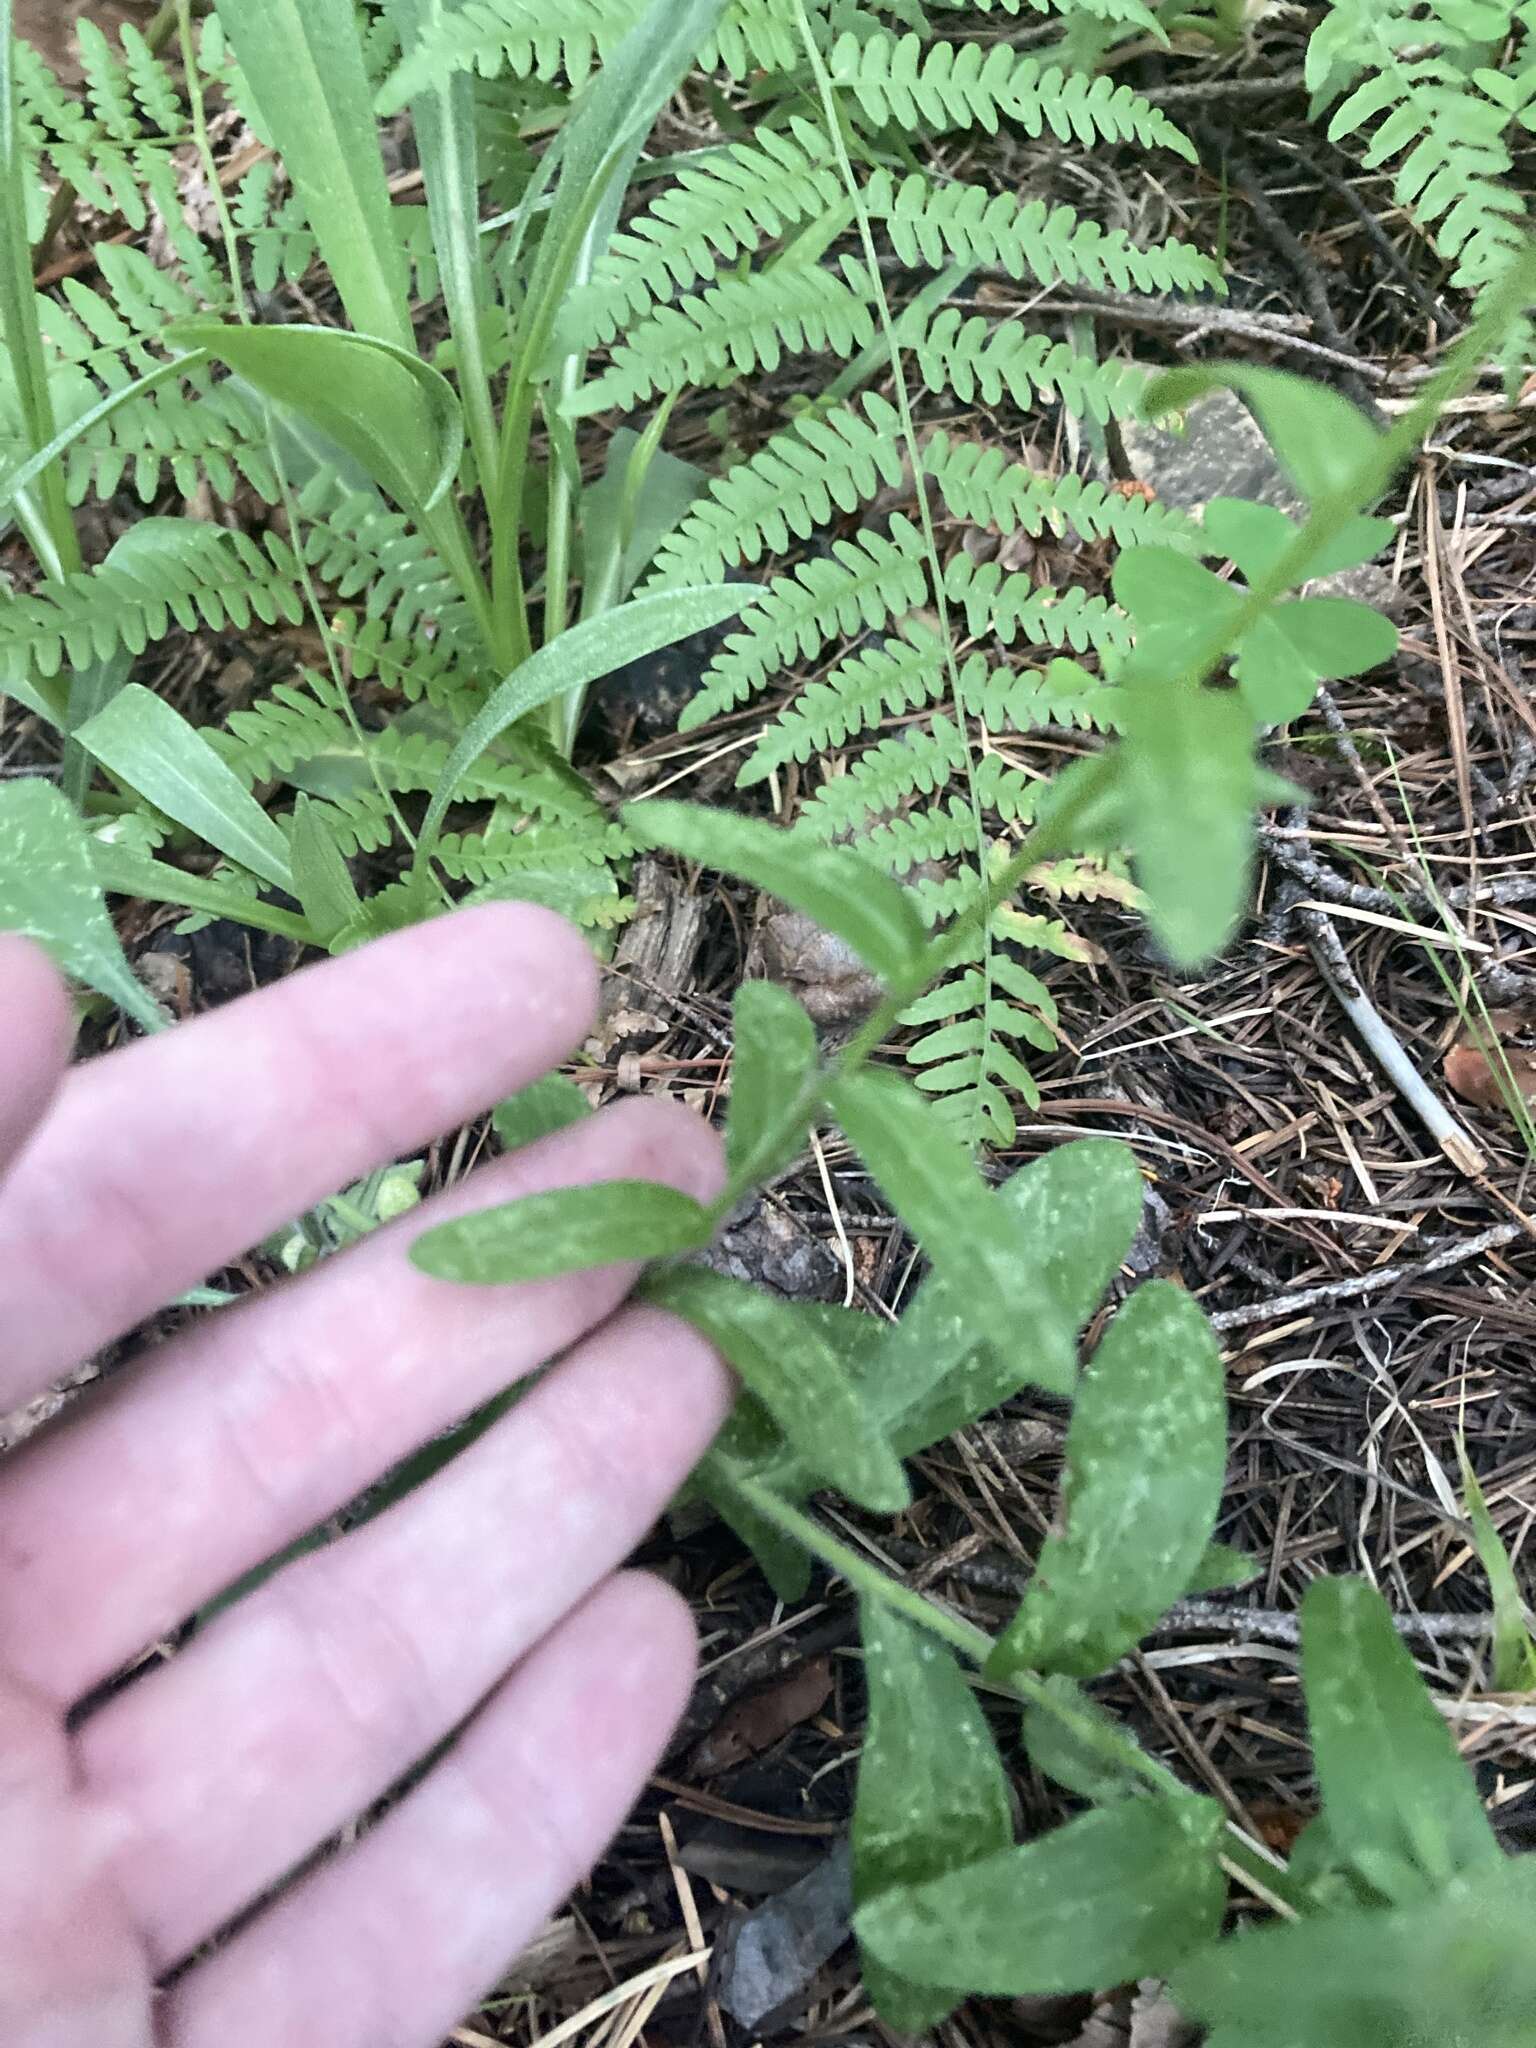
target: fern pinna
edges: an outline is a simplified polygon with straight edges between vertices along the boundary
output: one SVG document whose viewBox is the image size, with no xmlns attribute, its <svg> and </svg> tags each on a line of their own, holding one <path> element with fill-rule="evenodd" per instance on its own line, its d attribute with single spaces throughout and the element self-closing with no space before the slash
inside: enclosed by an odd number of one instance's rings
<svg viewBox="0 0 1536 2048">
<path fill-rule="evenodd" d="M 687 728 L 796 684 L 740 770 L 749 786 L 793 759 L 818 772 L 832 754 L 853 759 L 811 791 L 797 829 L 824 837 L 855 837 L 911 886 L 931 923 L 945 921 L 1034 814 L 1046 784 L 1016 743 L 1045 725 L 1111 729 L 1117 716 L 1102 664 L 1126 643 L 1125 621 L 1106 598 L 980 558 L 1015 534 L 1081 545 L 1193 544 L 1184 518 L 1075 473 L 1035 469 L 999 439 L 986 445 L 934 423 L 908 442 L 900 405 L 867 388 L 888 367 L 882 287 L 848 233 L 861 217 L 908 272 L 943 271 L 953 292 L 975 271 L 995 271 L 1034 288 L 1062 284 L 1119 291 L 1220 290 L 1207 257 L 1177 240 L 1146 248 L 1066 206 L 912 169 L 911 135 L 1008 123 L 1028 136 L 1192 153 L 1169 120 L 1123 85 L 1060 70 L 998 44 L 933 39 L 862 24 L 833 33 L 817 20 L 820 55 L 840 124 L 862 168 L 850 193 L 831 127 L 808 94 L 751 137 L 683 163 L 670 184 L 614 236 L 563 324 L 562 347 L 608 348 L 606 364 L 574 395 L 573 414 L 646 406 L 692 385 L 772 370 L 801 351 L 850 360 L 837 388 L 714 482 L 659 549 L 650 587 L 666 590 L 767 564 L 776 569 L 711 666 L 683 721 Z M 1001 907 L 954 978 L 908 1014 L 916 1075 L 973 1141 L 1011 1137 L 1016 1099 L 1038 1100 L 1026 1054 L 1053 1045 L 1054 1004 L 1030 957 L 1081 951 L 1057 915 L 1048 872 L 1040 908 Z M 1089 435 L 1137 402 L 1139 372 L 941 300 L 924 292 L 893 326 L 903 382 L 928 415 L 977 400 L 1037 419 L 1047 405 Z M 1096 876 L 1079 866 L 1054 895 L 1089 892 Z M 943 557 L 932 549 L 933 518 L 945 523 Z M 1107 869 L 1103 889 L 1123 893 L 1123 877 Z"/>
<path fill-rule="evenodd" d="M 1308 87 L 1334 107 L 1328 133 L 1337 140 L 1356 136 L 1373 122 L 1362 158 L 1368 169 L 1392 164 L 1394 200 L 1412 213 L 1452 269 L 1452 284 L 1479 293 L 1506 270 L 1530 231 L 1530 209 L 1514 172 L 1511 143 L 1517 129 L 1536 132 L 1536 0 L 1334 0 L 1309 43 L 1306 71 Z M 1528 324 L 1513 346 L 1529 358 L 1533 338 Z"/>
</svg>

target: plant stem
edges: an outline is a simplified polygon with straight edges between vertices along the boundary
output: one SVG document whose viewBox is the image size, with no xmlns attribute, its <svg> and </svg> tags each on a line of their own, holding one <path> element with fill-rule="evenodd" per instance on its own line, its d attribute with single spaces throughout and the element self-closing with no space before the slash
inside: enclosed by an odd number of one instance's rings
<svg viewBox="0 0 1536 2048">
<path fill-rule="evenodd" d="M 998 1641 L 987 1632 L 896 1580 L 825 1529 L 819 1522 L 734 1467 L 730 1482 L 752 1508 L 842 1578 L 861 1596 L 879 1601 L 894 1613 L 939 1639 L 988 1672 L 987 1676 L 1026 1704 L 1050 1715 L 1069 1731 L 1074 1740 L 1122 1775 L 1165 1797 L 1185 1790 L 1176 1774 L 1102 1717 L 1077 1711 L 1072 1694 L 1056 1690 L 1034 1673 L 1022 1669 L 987 1670 Z M 1282 1913 L 1296 1914 L 1306 1908 L 1305 1895 L 1281 1864 L 1229 1819 L 1223 1865 Z"/>
</svg>

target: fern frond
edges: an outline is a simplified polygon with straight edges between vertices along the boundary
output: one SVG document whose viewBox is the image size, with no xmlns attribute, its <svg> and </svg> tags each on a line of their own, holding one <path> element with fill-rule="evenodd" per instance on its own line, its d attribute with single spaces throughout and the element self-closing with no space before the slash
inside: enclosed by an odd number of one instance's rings
<svg viewBox="0 0 1536 2048">
<path fill-rule="evenodd" d="M 1048 530 L 1059 535 L 1070 529 L 1086 540 L 1112 539 L 1121 547 L 1152 539 L 1192 551 L 1198 546 L 1199 527 L 1183 512 L 1138 498 L 1129 498 L 1073 473 L 1054 478 L 1007 459 L 1001 449 L 935 432 L 920 452 L 922 474 L 936 482 L 951 516 L 1010 534 L 1020 529 L 1034 537 Z"/>
<path fill-rule="evenodd" d="M 119 214 L 136 233 L 147 227 L 149 215 L 145 195 L 154 163 L 190 139 L 190 125 L 179 90 L 168 67 L 151 54 L 141 34 L 129 24 L 122 29 L 123 55 L 116 55 L 98 25 L 87 14 L 75 24 L 85 87 L 84 96 L 68 91 L 26 38 L 16 38 L 15 62 L 19 121 L 27 152 L 57 181 L 71 185 L 85 203 L 106 214 Z"/>
<path fill-rule="evenodd" d="M 1072 283 L 1097 289 L 1226 292 L 1220 270 L 1201 252 L 1175 239 L 1141 250 L 1122 229 L 1107 229 L 1064 204 L 1050 205 L 1039 199 L 1021 203 L 1010 194 L 959 182 L 939 186 L 917 171 L 901 177 L 878 168 L 864 189 L 869 214 L 883 223 L 900 261 L 937 268 L 951 261 L 1002 269 L 1010 276 L 1043 284 Z"/>
<path fill-rule="evenodd" d="M 951 393 L 966 404 L 976 399 L 996 406 L 1005 395 L 1027 413 L 1040 398 L 1059 400 L 1072 415 L 1102 421 L 1136 414 L 1149 374 L 1143 366 L 1119 359 L 1097 362 L 1012 320 L 991 324 L 979 315 L 964 316 L 954 308 L 943 308 L 928 322 L 918 313 L 902 317 L 897 330 L 902 346 L 910 351 L 926 387 L 934 393 Z"/>
<path fill-rule="evenodd" d="M 318 577 L 346 601 L 363 594 L 366 618 L 386 622 L 391 636 L 403 640 L 425 628 L 438 629 L 445 618 L 458 633 L 464 632 L 466 611 L 453 579 L 419 529 L 368 490 L 349 491 L 326 472 L 319 472 L 297 496 L 297 507 L 304 521 L 301 552 Z"/>
<path fill-rule="evenodd" d="M 803 811 L 797 828 L 819 840 L 832 841 L 861 833 L 872 819 L 888 816 L 916 797 L 937 795 L 966 770 L 965 740 L 956 722 L 941 714 L 924 725 L 913 726 L 898 738 L 883 740 L 871 747 L 843 773 L 823 783 Z"/>
<path fill-rule="evenodd" d="M 1518 17 L 1513 6 L 1493 8 L 1479 0 L 1385 0 L 1385 5 L 1344 0 L 1318 28 L 1308 52 L 1308 75 L 1315 87 L 1359 78 L 1330 120 L 1329 138 L 1343 139 L 1383 116 L 1364 148 L 1367 169 L 1394 163 L 1394 201 L 1412 211 L 1453 269 L 1452 283 L 1475 292 L 1487 287 L 1525 243 L 1529 217 L 1525 197 L 1506 181 L 1513 166 L 1505 135 L 1514 118 L 1524 118 L 1529 106 L 1518 81 L 1508 103 L 1501 85 L 1490 91 L 1484 77 L 1501 78 L 1480 63 L 1486 41 L 1501 41 Z M 1474 70 L 1481 92 L 1470 89 Z"/>
<path fill-rule="evenodd" d="M 356 741 L 348 722 L 328 699 L 328 684 L 312 671 L 304 671 L 298 681 L 277 683 L 253 706 L 230 713 L 224 730 L 210 730 L 207 736 L 230 767 L 250 785 L 285 778 L 296 768 L 324 756 L 350 756 L 356 753 Z"/>
<path fill-rule="evenodd" d="M 845 257 L 837 270 L 784 259 L 749 279 L 728 279 L 674 305 L 664 305 L 630 331 L 626 341 L 613 350 L 608 370 L 582 388 L 569 410 L 576 415 L 635 404 L 642 397 L 680 390 L 689 384 L 714 381 L 729 372 L 743 375 L 776 370 L 787 352 L 827 350 L 844 357 L 869 343 L 875 331 L 875 317 L 859 265 Z"/>
<path fill-rule="evenodd" d="M 592 282 L 574 294 L 561 326 L 588 344 L 607 343 L 654 303 L 713 275 L 721 263 L 730 263 L 806 221 L 821 218 L 844 203 L 844 188 L 825 134 L 797 116 L 784 133 L 766 129 L 751 143 L 736 143 L 681 165 L 675 182 L 609 241 Z"/>
<path fill-rule="evenodd" d="M 831 751 L 890 716 L 899 716 L 935 702 L 948 687 L 943 642 L 925 627 L 908 620 L 899 639 L 849 656 L 822 680 L 808 685 L 768 729 L 738 774 L 738 786 L 752 786 L 792 759 L 803 763 Z"/>
<path fill-rule="evenodd" d="M 7 658 L 29 662 L 46 678 L 58 674 L 66 661 L 76 668 L 109 659 L 122 648 L 136 655 L 168 633 L 173 622 L 192 632 L 201 624 L 217 630 L 232 622 L 244 629 L 257 617 L 267 624 L 298 623 L 303 615 L 296 560 L 288 544 L 272 533 L 260 544 L 245 535 L 188 520 L 147 518 L 120 537 L 101 567 L 0 604 L 0 649 Z"/>
<path fill-rule="evenodd" d="M 344 858 L 380 852 L 392 845 L 398 833 L 393 810 L 384 794 L 375 786 L 370 785 L 344 795 L 312 799 L 319 807 L 323 821 Z"/>
<path fill-rule="evenodd" d="M 994 562 L 978 564 L 962 551 L 953 556 L 945 568 L 945 595 L 964 611 L 971 634 L 993 634 L 1008 643 L 1023 639 L 1040 646 L 1104 652 L 1127 648 L 1131 642 L 1127 624 L 1104 597 L 1090 596 L 1078 586 L 1060 590 L 1034 584 L 1026 573 L 1006 573 Z"/>
<path fill-rule="evenodd" d="M 894 405 L 872 392 L 826 415 L 808 414 L 773 437 L 757 454 L 717 477 L 658 551 L 651 579 L 661 588 L 718 580 L 727 569 L 756 562 L 767 552 L 781 552 L 831 519 L 835 511 L 852 514 L 883 485 L 893 488 L 902 481 L 901 425 Z"/>
<path fill-rule="evenodd" d="M 388 80 L 380 99 L 381 112 L 396 112 L 437 80 L 468 70 L 490 80 L 505 74 L 549 80 L 564 74 L 575 85 L 612 50 L 644 12 L 643 0 L 511 0 L 468 0 L 456 11 L 444 10 Z M 732 0 L 715 34 L 699 53 L 699 62 L 710 70 L 718 65 L 739 79 L 756 70 L 792 69 L 801 53 L 794 17 L 782 0 Z"/>
<path fill-rule="evenodd" d="M 1068 71 L 1016 53 L 1005 44 L 925 42 L 914 33 L 898 37 L 879 31 L 862 36 L 849 32 L 838 37 L 826 61 L 834 84 L 853 98 L 871 124 L 917 130 L 978 126 L 993 134 L 1003 118 L 1017 123 L 1033 138 L 1050 129 L 1063 143 L 1134 142 L 1145 148 L 1165 147 L 1194 162 L 1195 148 L 1168 117 L 1125 85 L 1117 85 L 1107 76 Z"/>
<path fill-rule="evenodd" d="M 1033 1109 L 1039 1107 L 1039 1091 L 1030 1072 L 1006 1040 L 1044 1052 L 1054 1051 L 1056 1006 L 1045 984 L 1000 949 L 991 954 L 986 967 L 969 966 L 953 979 L 938 986 L 903 1015 L 901 1022 L 911 1028 L 931 1027 L 907 1050 L 917 1086 L 937 1099 L 971 1144 L 985 1138 L 1008 1144 L 1016 1133 L 1016 1123 L 1006 1091 L 1013 1090 Z"/>
<path fill-rule="evenodd" d="M 743 614 L 744 631 L 730 636 L 706 673 L 701 691 L 689 704 L 680 723 L 687 730 L 743 702 L 765 684 L 773 670 L 799 656 L 812 659 L 834 634 L 881 629 L 894 617 L 923 603 L 928 593 L 926 544 L 919 529 L 899 513 L 893 517 L 888 535 L 871 532 L 833 542 L 829 557 L 800 564 L 790 575 L 776 577 L 750 612 Z"/>
<path fill-rule="evenodd" d="M 1121 692 L 1090 675 L 1072 660 L 1053 659 L 1043 671 L 1016 672 L 1006 668 L 988 668 L 981 657 L 973 657 L 965 671 L 963 691 L 966 706 L 994 734 L 1010 732 L 1021 735 L 1051 727 L 1112 732 L 1120 729 L 1122 718 Z"/>
</svg>

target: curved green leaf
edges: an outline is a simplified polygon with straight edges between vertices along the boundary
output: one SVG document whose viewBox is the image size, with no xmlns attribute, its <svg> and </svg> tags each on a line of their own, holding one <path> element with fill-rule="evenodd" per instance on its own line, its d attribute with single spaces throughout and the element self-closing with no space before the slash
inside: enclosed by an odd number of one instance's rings
<svg viewBox="0 0 1536 2048">
<path fill-rule="evenodd" d="M 367 473 L 405 509 L 418 517 L 429 514 L 452 489 L 464 449 L 464 422 L 458 399 L 447 379 L 411 351 L 374 336 L 302 325 L 240 326 L 211 321 L 173 323 L 166 338 L 174 346 L 205 352 L 221 361 L 263 395 L 305 417 L 366 469 Z"/>
<path fill-rule="evenodd" d="M 1218 950 L 1235 928 L 1249 901 L 1252 860 L 1252 817 L 1256 795 L 1253 714 L 1235 691 L 1192 687 L 1179 680 L 1160 680 L 1144 671 L 1139 648 L 1134 673 L 1124 678 L 1122 776 L 1127 828 L 1154 932 L 1176 966 L 1193 966 Z"/>
<path fill-rule="evenodd" d="M 1014 1835 L 1008 1779 L 985 1716 L 954 1656 L 931 1636 L 899 1618 L 880 1602 L 866 1599 L 860 1606 L 868 1705 L 867 1733 L 859 1766 L 852 1832 L 855 1901 L 862 1904 L 896 1888 L 907 1888 L 1010 1847 Z M 864 1959 L 865 1987 L 885 2024 L 904 2035 L 926 2034 L 953 2010 L 956 1996 L 913 1985 L 872 1955 Z"/>
<path fill-rule="evenodd" d="M 1334 1851 L 1386 1897 L 1403 1902 L 1438 1893 L 1456 1875 L 1503 1860 L 1472 1779 L 1378 1592 L 1361 1579 L 1323 1578 L 1310 1585 L 1302 1603 L 1303 1681 L 1324 1816 Z"/>
<path fill-rule="evenodd" d="M 413 1264 L 434 1277 L 470 1285 L 504 1285 L 632 1261 L 643 1261 L 703 1248 L 711 1234 L 710 1213 L 690 1197 L 664 1184 L 635 1180 L 614 1180 L 532 1194 L 437 1226 L 416 1239 L 409 1250 Z"/>
<path fill-rule="evenodd" d="M 322 943 L 330 944 L 358 915 L 362 907 L 345 860 L 319 806 L 309 796 L 299 794 L 292 821 L 291 856 L 296 892 L 302 907 Z"/>
<path fill-rule="evenodd" d="M 395 230 L 353 0 L 217 0 L 217 13 L 254 100 L 256 116 L 281 157 L 353 327 L 411 350 L 414 344 L 404 264 Z"/>
<path fill-rule="evenodd" d="M 1011 1176 L 991 1198 L 1006 1215 L 1015 1248 L 1011 1288 L 1012 1322 L 1006 1342 L 989 1341 L 978 1331 L 972 1304 L 946 1277 L 936 1272 L 924 1282 L 910 1308 L 883 1334 L 878 1362 L 870 1372 L 870 1397 L 882 1419 L 889 1421 L 899 1454 L 907 1457 L 989 1413 L 1027 1384 L 1068 1395 L 1077 1379 L 1077 1336 L 1113 1278 L 1136 1234 L 1144 1199 L 1144 1183 L 1131 1148 L 1114 1139 L 1096 1137 L 1063 1144 Z"/>
<path fill-rule="evenodd" d="M 497 1106 L 491 1119 L 497 1136 L 505 1151 L 518 1150 L 554 1132 L 584 1120 L 593 1113 L 591 1105 L 575 1083 L 560 1075 L 548 1075 L 530 1084 Z"/>
<path fill-rule="evenodd" d="M 648 1275 L 642 1288 L 647 1298 L 691 1323 L 713 1342 L 798 1452 L 829 1482 L 861 1505 L 882 1513 L 898 1513 L 912 1498 L 901 1463 L 870 1418 L 847 1371 L 814 1316 L 801 1313 L 802 1306 L 697 1266 L 676 1266 Z"/>
<path fill-rule="evenodd" d="M 570 627 L 520 665 L 498 685 L 460 737 L 446 765 L 421 830 L 415 860 L 416 871 L 423 872 L 457 788 L 469 769 L 511 724 L 551 700 L 586 686 L 616 669 L 732 617 L 750 594 L 751 586 L 710 585 L 661 595 L 639 597 L 616 609 Z"/>
<path fill-rule="evenodd" d="M 805 1136 L 803 1127 L 786 1141 L 775 1137 L 784 1105 L 806 1091 L 817 1062 L 816 1030 L 803 1007 L 786 991 L 770 981 L 746 982 L 737 992 L 733 1007 L 734 1038 L 730 1099 L 725 1133 L 726 1163 L 734 1185 L 757 1185 L 788 1160 Z"/>
<path fill-rule="evenodd" d="M 1288 1924 L 1268 1923 L 1213 1946 L 1175 1969 L 1171 1988 L 1181 2011 L 1212 2026 L 1209 2048 L 1333 2048 L 1529 2048 L 1536 2001 L 1536 1858 L 1495 1856 L 1490 1863 L 1407 1908 L 1386 1909 L 1339 1906 Z M 1379 1752 L 1370 1767 L 1378 1778 L 1393 1772 L 1396 1761 Z"/>
<path fill-rule="evenodd" d="M 18 932 L 36 940 L 66 973 L 110 999 L 147 1030 L 159 1029 L 167 1020 L 134 976 L 108 915 L 92 861 L 91 842 L 73 807 L 52 784 L 32 776 L 0 782 L 0 931 Z"/>
<path fill-rule="evenodd" d="M 1134 1647 L 1194 1579 L 1211 1539 L 1222 1490 L 1226 1451 L 1224 1374 L 1219 1349 L 1199 1306 L 1173 1283 L 1152 1281 L 1136 1291 L 1114 1317 L 1079 1387 L 1067 1438 L 1063 1506 L 1064 1533 L 1048 1538 L 1021 1606 L 988 1663 L 1001 1675 L 1023 1668 L 1092 1677 Z"/>
<path fill-rule="evenodd" d="M 861 1943 L 882 1962 L 921 1983 L 997 1996 L 1086 1991 L 1165 1971 L 1220 1928 L 1226 1887 L 1217 1858 L 1224 1823 L 1221 1809 L 1208 1799 L 1129 1798 L 1079 1818 L 1034 1841 L 963 1866 L 931 1882 L 888 1892 L 858 1909 L 854 1925 Z"/>
<path fill-rule="evenodd" d="M 969 1313 L 979 1334 L 1006 1345 L 1017 1333 L 1013 1304 L 1019 1281 L 1016 1240 L 1010 1216 L 981 1179 L 970 1155 L 939 1111 L 912 1088 L 891 1074 L 866 1070 L 837 1075 L 826 1090 L 827 1103 L 890 1202 Z"/>
<path fill-rule="evenodd" d="M 128 684 L 100 711 L 76 729 L 74 737 L 88 753 L 157 808 L 244 869 L 292 895 L 297 893 L 287 838 L 205 737 L 169 704 L 139 684 Z"/>
<path fill-rule="evenodd" d="M 652 800 L 625 807 L 624 821 L 643 844 L 666 847 L 688 859 L 728 872 L 801 910 L 843 939 L 871 970 L 889 982 L 899 981 L 911 970 L 927 943 L 927 932 L 910 895 L 882 871 L 848 848 L 821 845 L 752 818 L 681 803 Z M 653 602 L 669 604 L 673 597 L 659 597 Z"/>
</svg>

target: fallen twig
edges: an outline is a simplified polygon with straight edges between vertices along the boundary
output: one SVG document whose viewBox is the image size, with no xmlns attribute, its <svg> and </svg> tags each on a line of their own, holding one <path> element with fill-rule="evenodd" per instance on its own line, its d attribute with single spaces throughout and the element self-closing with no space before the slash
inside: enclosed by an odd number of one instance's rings
<svg viewBox="0 0 1536 2048">
<path fill-rule="evenodd" d="M 1426 1257 L 1410 1262 L 1376 1268 L 1367 1273 L 1274 1295 L 1266 1300 L 1211 1314 L 1209 1320 L 1217 1330 L 1229 1330 L 1278 1319 L 1345 1300 L 1354 1299 L 1451 1268 L 1526 1235 L 1522 1223 L 1506 1222 L 1491 1226 L 1474 1236 L 1437 1245 Z"/>
</svg>

